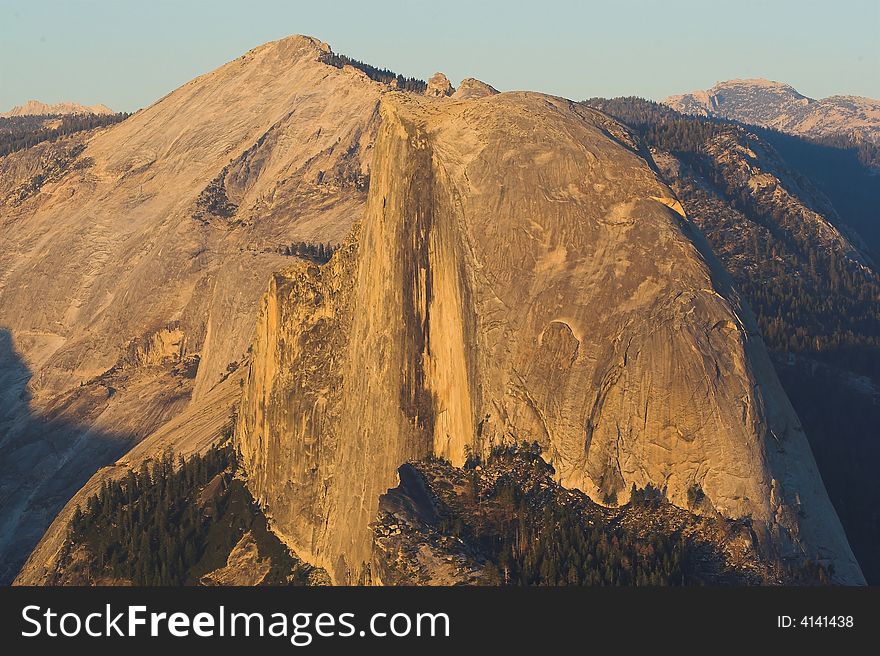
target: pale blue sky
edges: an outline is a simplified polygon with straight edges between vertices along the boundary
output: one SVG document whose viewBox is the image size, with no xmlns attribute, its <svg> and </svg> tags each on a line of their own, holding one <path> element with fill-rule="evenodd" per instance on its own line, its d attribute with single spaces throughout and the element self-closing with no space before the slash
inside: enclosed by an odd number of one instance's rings
<svg viewBox="0 0 880 656">
<path fill-rule="evenodd" d="M 207 72 L 259 44 L 295 33 L 310 34 L 330 43 L 334 50 L 400 73 L 425 78 L 440 69 L 456 84 L 467 75 L 480 78 L 503 90 L 532 89 L 578 99 L 593 96 L 639 95 L 659 99 L 668 95 L 708 87 L 718 80 L 740 77 L 765 77 L 790 83 L 807 95 L 857 94 L 880 98 L 880 0 L 736 0 L 724 2 L 689 0 L 519 1 L 323 0 L 295 1 L 267 0 L 136 0 L 0 1 L 0 112 L 33 97 L 48 102 L 70 100 L 90 104 L 100 102 L 127 112 L 147 105 L 200 73 Z"/>
</svg>

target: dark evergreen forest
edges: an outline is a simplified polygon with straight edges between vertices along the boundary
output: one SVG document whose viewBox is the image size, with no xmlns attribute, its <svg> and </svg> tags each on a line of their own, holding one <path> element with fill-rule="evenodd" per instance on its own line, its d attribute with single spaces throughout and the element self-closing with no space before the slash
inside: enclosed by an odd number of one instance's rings
<svg viewBox="0 0 880 656">
<path fill-rule="evenodd" d="M 126 112 L 109 115 L 99 115 L 85 114 L 67 115 L 60 117 L 60 125 L 53 128 L 43 127 L 46 121 L 59 117 L 49 116 L 27 116 L 4 118 L 0 118 L 0 157 L 25 149 L 46 141 L 54 141 L 62 137 L 80 132 L 110 125 L 120 122 L 129 116 Z"/>
<path fill-rule="evenodd" d="M 198 584 L 203 575 L 226 564 L 227 556 L 246 531 L 251 531 L 260 549 L 273 563 L 266 583 L 307 585 L 309 568 L 301 567 L 284 546 L 269 530 L 264 517 L 242 481 L 235 478 L 236 458 L 232 444 L 226 444 L 185 460 L 168 450 L 159 458 L 127 474 L 124 478 L 104 483 L 99 492 L 88 499 L 84 508 L 77 508 L 71 522 L 63 560 L 69 560 L 74 548 L 85 547 L 91 559 L 89 566 L 93 573 L 138 585 L 178 586 Z"/>
<path fill-rule="evenodd" d="M 339 68 L 349 65 L 362 71 L 372 80 L 388 84 L 395 83 L 399 89 L 419 93 L 423 93 L 427 88 L 427 83 L 423 80 L 404 76 L 383 68 L 378 68 L 347 56 L 330 52 L 326 54 L 321 61 L 327 64 Z"/>
</svg>

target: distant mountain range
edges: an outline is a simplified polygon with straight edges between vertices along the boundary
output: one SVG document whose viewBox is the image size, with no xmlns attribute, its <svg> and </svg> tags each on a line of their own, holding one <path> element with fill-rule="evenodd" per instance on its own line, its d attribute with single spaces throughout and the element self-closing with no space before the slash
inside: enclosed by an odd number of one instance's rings
<svg viewBox="0 0 880 656">
<path fill-rule="evenodd" d="M 663 102 L 677 111 L 687 114 L 717 117 L 774 129 L 791 134 L 816 138 L 844 136 L 880 144 L 880 100 L 855 96 L 834 96 L 817 100 L 805 96 L 788 84 L 762 79 L 721 81 L 710 89 L 668 97 Z"/>
<path fill-rule="evenodd" d="M 10 111 L 0 114 L 0 118 L 9 118 L 21 116 L 48 115 L 69 115 L 80 114 L 111 115 L 115 113 L 113 110 L 102 104 L 87 106 L 78 103 L 70 102 L 64 102 L 53 104 L 49 104 L 36 100 L 29 100 L 25 104 L 13 107 Z"/>
</svg>

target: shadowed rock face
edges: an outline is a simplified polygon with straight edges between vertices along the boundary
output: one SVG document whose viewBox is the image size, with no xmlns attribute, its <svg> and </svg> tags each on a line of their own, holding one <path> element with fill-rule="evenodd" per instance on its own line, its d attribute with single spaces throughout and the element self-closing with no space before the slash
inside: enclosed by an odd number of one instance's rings
<svg viewBox="0 0 880 656">
<path fill-rule="evenodd" d="M 365 218 L 350 243 L 323 267 L 301 267 L 276 275 L 262 304 L 237 433 L 251 488 L 272 515 L 275 527 L 300 555 L 328 569 L 337 582 L 354 581 L 370 556 L 369 523 L 375 518 L 379 496 L 395 484 L 400 463 L 433 454 L 462 465 L 468 450 L 485 451 L 500 441 L 538 440 L 561 482 L 608 504 L 626 502 L 632 485 L 663 487 L 674 504 L 688 507 L 688 490 L 701 489 L 709 507 L 731 518 L 751 517 L 766 550 L 784 555 L 799 554 L 833 563 L 840 582 L 864 581 L 818 475 L 799 422 L 779 385 L 752 320 L 671 193 L 608 118 L 558 98 L 529 93 L 505 93 L 467 101 L 384 95 Z"/>
</svg>

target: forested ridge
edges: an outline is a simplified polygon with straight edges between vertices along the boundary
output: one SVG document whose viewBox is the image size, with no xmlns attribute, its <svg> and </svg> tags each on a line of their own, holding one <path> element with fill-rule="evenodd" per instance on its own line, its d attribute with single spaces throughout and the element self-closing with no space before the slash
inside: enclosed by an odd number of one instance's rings
<svg viewBox="0 0 880 656">
<path fill-rule="evenodd" d="M 308 584 L 311 568 L 302 565 L 269 530 L 265 518 L 241 480 L 235 478 L 236 458 L 233 444 L 228 443 L 185 459 L 169 450 L 156 459 L 128 472 L 124 477 L 104 482 L 99 491 L 74 511 L 56 582 L 107 580 L 129 582 L 135 585 L 155 585 L 170 586 L 199 584 L 203 576 L 225 565 L 228 555 L 247 531 L 253 535 L 262 556 L 271 560 L 272 566 L 265 584 Z M 79 569 L 74 579 L 70 569 Z"/>
<path fill-rule="evenodd" d="M 636 536 L 622 527 L 597 520 L 587 523 L 579 506 L 559 502 L 556 498 L 546 497 L 536 504 L 515 471 L 501 475 L 488 490 L 480 489 L 475 472 L 471 470 L 471 494 L 488 508 L 484 515 L 465 520 L 453 513 L 442 520 L 440 530 L 462 537 L 490 558 L 486 571 L 486 582 L 490 584 L 531 585 L 641 586 L 648 585 L 676 586 L 700 584 L 702 580 L 698 572 L 693 545 L 680 534 L 656 532 L 646 536 Z M 532 468 L 549 470 L 545 462 L 532 452 L 499 448 L 491 459 L 530 458 Z M 649 490 L 636 492 L 633 503 L 651 503 L 653 493 Z"/>
<path fill-rule="evenodd" d="M 339 68 L 349 65 L 363 72 L 372 80 L 386 84 L 396 84 L 399 89 L 423 94 L 427 87 L 427 83 L 423 80 L 412 77 L 407 77 L 384 68 L 379 68 L 341 54 L 331 52 L 325 54 L 322 58 L 323 63 Z"/>
<path fill-rule="evenodd" d="M 61 116 L 37 115 L 4 118 L 0 118 L 0 156 L 4 156 L 17 151 L 25 149 L 46 141 L 54 141 L 59 138 L 80 132 L 110 125 L 117 123 L 131 115 L 125 112 L 109 115 L 79 114 Z M 57 119 L 61 122 L 57 127 L 45 127 L 45 122 Z"/>
<path fill-rule="evenodd" d="M 554 479 L 554 468 L 543 459 L 538 443 L 495 445 L 486 458 L 471 455 L 461 469 L 438 457 L 408 464 L 399 488 L 390 491 L 376 528 L 379 554 L 389 554 L 381 564 L 407 585 L 419 579 L 419 565 L 405 555 L 433 550 L 438 560 L 457 561 L 460 572 L 482 584 L 519 586 L 572 585 L 595 586 L 668 586 L 776 584 L 780 583 L 827 584 L 832 572 L 813 562 L 768 561 L 756 551 L 749 520 L 728 520 L 706 508 L 706 517 L 670 504 L 663 490 L 650 486 L 643 489 L 632 488 L 628 504 L 608 507 L 595 503 L 580 491 L 563 488 Z M 697 485 L 689 496 L 692 509 L 707 502 Z M 424 500 L 426 492 L 431 501 L 428 512 Z"/>
<path fill-rule="evenodd" d="M 679 157 L 714 188 L 716 194 L 750 221 L 765 229 L 765 239 L 750 238 L 747 245 L 754 270 L 725 263 L 755 312 L 764 337 L 771 349 L 788 352 L 819 353 L 848 348 L 871 347 L 871 353 L 880 345 L 880 279 L 873 269 L 859 265 L 837 252 L 827 250 L 817 243 L 811 226 L 788 216 L 788 208 L 757 196 L 730 171 L 717 165 L 707 154 L 712 141 L 721 135 L 741 140 L 749 139 L 743 128 L 726 121 L 683 115 L 663 105 L 637 98 L 590 99 L 587 104 L 608 113 L 635 129 L 648 147 L 670 152 Z M 709 229 L 704 231 L 716 252 L 724 253 L 731 235 L 716 233 Z M 868 354 L 870 373 L 880 374 L 880 361 Z M 686 208 L 689 198 L 683 197 Z"/>
</svg>

